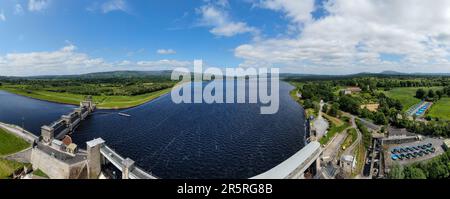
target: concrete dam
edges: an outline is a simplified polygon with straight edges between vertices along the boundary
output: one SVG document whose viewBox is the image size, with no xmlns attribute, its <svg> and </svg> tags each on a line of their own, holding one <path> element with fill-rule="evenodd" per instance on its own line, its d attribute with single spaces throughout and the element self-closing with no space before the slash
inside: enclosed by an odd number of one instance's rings
<svg viewBox="0 0 450 199">
<path fill-rule="evenodd" d="M 128 158 L 124 158 L 104 143 L 106 142 L 99 138 L 86 142 L 87 150 L 79 149 L 77 145 L 73 143 L 70 135 L 80 124 L 84 120 L 95 111 L 96 107 L 92 100 L 89 96 L 86 100 L 80 103 L 80 107 L 75 109 L 71 113 L 61 116 L 61 118 L 49 125 L 45 125 L 41 127 L 41 136 L 34 141 L 30 161 L 35 169 L 40 169 L 52 179 L 98 179 L 101 175 L 103 166 L 110 163 L 116 167 L 122 174 L 122 179 L 157 179 L 157 177 L 148 173 L 134 165 L 134 161 Z"/>
</svg>

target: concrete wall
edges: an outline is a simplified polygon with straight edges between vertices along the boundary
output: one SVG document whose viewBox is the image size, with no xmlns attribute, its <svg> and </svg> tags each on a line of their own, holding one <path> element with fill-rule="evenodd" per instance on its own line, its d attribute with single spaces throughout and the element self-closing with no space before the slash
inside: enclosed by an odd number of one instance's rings
<svg viewBox="0 0 450 199">
<path fill-rule="evenodd" d="M 88 177 L 91 179 L 98 179 L 99 176 L 101 172 L 102 159 L 100 151 L 101 144 L 90 147 L 88 145 L 87 149 L 88 169 Z"/>
<path fill-rule="evenodd" d="M 412 142 L 418 141 L 420 139 L 416 136 L 406 136 L 404 137 L 393 137 L 385 139 L 382 140 L 382 145 L 396 144 L 400 144 Z"/>
<path fill-rule="evenodd" d="M 80 176 L 84 171 L 82 170 L 86 169 L 86 162 L 82 162 L 70 165 L 51 156 L 40 150 L 36 148 L 32 148 L 31 161 L 34 170 L 39 169 L 45 173 L 52 179 L 72 179 L 85 178 L 88 176 Z"/>
</svg>

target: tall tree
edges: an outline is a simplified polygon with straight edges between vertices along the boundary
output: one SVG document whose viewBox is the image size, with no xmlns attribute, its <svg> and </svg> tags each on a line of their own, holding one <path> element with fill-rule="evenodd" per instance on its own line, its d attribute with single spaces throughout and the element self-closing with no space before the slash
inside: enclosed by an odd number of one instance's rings
<svg viewBox="0 0 450 199">
<path fill-rule="evenodd" d="M 403 172 L 403 168 L 397 164 L 395 165 L 394 165 L 390 171 L 388 176 L 389 176 L 390 179 L 404 179 L 405 177 L 404 173 Z"/>
<path fill-rule="evenodd" d="M 416 92 L 416 98 L 422 99 L 425 98 L 426 93 L 425 90 L 422 89 L 418 89 Z"/>
<path fill-rule="evenodd" d="M 435 96 L 435 95 L 434 91 L 430 89 L 428 93 L 428 97 L 430 98 L 434 98 Z"/>
</svg>

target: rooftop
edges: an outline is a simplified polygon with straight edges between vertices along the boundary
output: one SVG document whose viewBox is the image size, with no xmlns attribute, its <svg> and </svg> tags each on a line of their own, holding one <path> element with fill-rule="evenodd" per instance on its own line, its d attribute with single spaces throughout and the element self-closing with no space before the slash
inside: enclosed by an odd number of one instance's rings
<svg viewBox="0 0 450 199">
<path fill-rule="evenodd" d="M 354 157 L 350 155 L 346 155 L 342 157 L 342 160 L 348 162 L 353 162 L 354 161 Z"/>
<path fill-rule="evenodd" d="M 86 142 L 86 145 L 89 147 L 93 147 L 97 145 L 99 145 L 105 143 L 105 142 L 102 138 L 99 138 Z"/>
<path fill-rule="evenodd" d="M 446 139 L 444 142 L 444 146 L 445 145 L 448 147 L 450 147 L 450 139 Z"/>
<path fill-rule="evenodd" d="M 389 127 L 388 132 L 389 137 L 396 136 L 414 136 L 414 134 L 409 132 L 404 128 L 400 129 L 401 128 L 397 128 Z"/>
</svg>

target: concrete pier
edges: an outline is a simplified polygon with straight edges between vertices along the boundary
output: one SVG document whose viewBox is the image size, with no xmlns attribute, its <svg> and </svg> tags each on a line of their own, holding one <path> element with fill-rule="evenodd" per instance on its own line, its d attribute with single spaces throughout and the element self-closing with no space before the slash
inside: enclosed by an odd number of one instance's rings
<svg viewBox="0 0 450 199">
<path fill-rule="evenodd" d="M 62 115 L 60 119 L 49 125 L 41 126 L 41 133 L 42 139 L 44 143 L 50 144 L 54 138 L 59 140 L 63 139 L 67 135 L 74 131 L 77 126 L 91 113 L 95 110 L 96 107 L 92 100 L 89 96 L 86 101 L 80 102 L 80 107 L 73 110 L 74 111 L 66 115 Z"/>
<path fill-rule="evenodd" d="M 91 179 L 97 179 L 101 172 L 102 158 L 100 150 L 103 145 L 105 142 L 103 139 L 99 138 L 88 142 L 86 142 L 87 150 L 87 158 L 88 178 Z"/>
<path fill-rule="evenodd" d="M 129 179 L 130 177 L 130 171 L 134 168 L 134 164 L 135 162 L 129 158 L 126 158 L 126 159 L 122 161 L 122 179 Z"/>
</svg>

